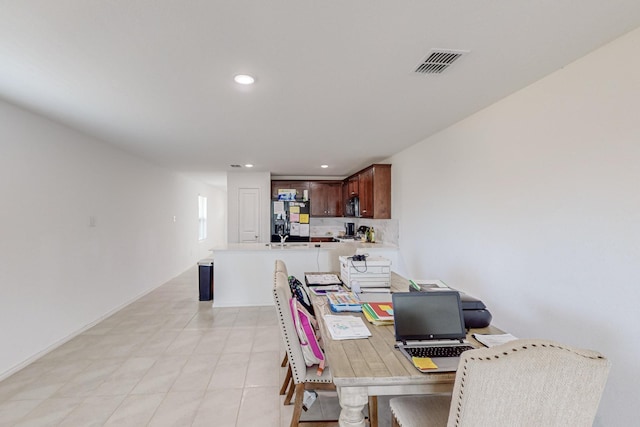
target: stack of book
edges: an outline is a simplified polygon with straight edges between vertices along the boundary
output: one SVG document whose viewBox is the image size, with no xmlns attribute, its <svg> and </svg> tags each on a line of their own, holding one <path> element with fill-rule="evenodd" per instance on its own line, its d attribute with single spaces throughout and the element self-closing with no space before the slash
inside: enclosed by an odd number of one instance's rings
<svg viewBox="0 0 640 427">
<path fill-rule="evenodd" d="M 362 310 L 365 317 L 369 322 L 375 325 L 391 325 L 394 323 L 393 310 L 393 306 L 391 302 L 367 302 L 362 304 Z"/>
</svg>

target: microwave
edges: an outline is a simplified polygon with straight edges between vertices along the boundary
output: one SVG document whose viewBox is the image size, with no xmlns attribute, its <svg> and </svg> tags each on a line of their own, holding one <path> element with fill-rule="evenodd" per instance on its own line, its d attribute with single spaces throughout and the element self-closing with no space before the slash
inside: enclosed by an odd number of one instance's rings
<svg viewBox="0 0 640 427">
<path fill-rule="evenodd" d="M 345 209 L 345 216 L 348 217 L 359 217 L 360 215 L 359 199 L 358 196 L 351 196 L 353 197 L 349 198 L 346 204 Z"/>
</svg>

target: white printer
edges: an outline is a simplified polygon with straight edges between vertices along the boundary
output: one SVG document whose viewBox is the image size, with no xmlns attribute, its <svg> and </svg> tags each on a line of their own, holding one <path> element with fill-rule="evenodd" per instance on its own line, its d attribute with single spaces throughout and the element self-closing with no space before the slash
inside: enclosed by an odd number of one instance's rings
<svg viewBox="0 0 640 427">
<path fill-rule="evenodd" d="M 391 261 L 385 258 L 372 256 L 368 257 L 361 255 L 339 257 L 341 272 L 341 279 L 345 286 L 351 289 L 355 282 L 362 292 L 384 292 L 390 290 L 391 280 Z"/>
</svg>

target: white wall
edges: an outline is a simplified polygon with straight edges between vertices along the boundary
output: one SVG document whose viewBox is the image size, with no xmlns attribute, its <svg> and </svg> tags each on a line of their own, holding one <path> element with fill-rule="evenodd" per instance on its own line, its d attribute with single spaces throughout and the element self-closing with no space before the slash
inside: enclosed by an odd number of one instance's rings
<svg viewBox="0 0 640 427">
<path fill-rule="evenodd" d="M 209 256 L 208 248 L 226 241 L 226 193 L 170 173 L 86 136 L 0 101 L 0 260 L 0 378 L 119 307 L 189 268 L 200 258 Z M 198 243 L 197 194 L 208 196 L 210 224 L 208 239 Z M 95 227 L 90 227 L 90 217 L 95 217 Z"/>
<path fill-rule="evenodd" d="M 494 316 L 494 324 L 521 337 L 541 337 L 600 351 L 612 360 L 613 366 L 596 425 L 609 426 L 636 425 L 640 414 L 638 399 L 640 339 L 635 332 L 640 321 L 640 126 L 640 30 L 636 30 L 523 90 L 393 157 L 393 197 L 394 218 L 399 218 L 401 255 L 414 278 L 439 278 L 484 300 Z"/>
</svg>

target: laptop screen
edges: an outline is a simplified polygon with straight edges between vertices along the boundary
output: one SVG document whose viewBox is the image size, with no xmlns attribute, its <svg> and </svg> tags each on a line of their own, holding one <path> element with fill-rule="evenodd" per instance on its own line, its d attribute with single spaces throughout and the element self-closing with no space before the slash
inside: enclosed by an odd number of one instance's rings
<svg viewBox="0 0 640 427">
<path fill-rule="evenodd" d="M 464 339 L 466 334 L 459 293 L 455 291 L 431 291 L 429 292 L 416 292 L 396 293 L 392 294 L 394 313 L 395 336 L 397 341 L 422 340 L 455 339 Z"/>
</svg>

